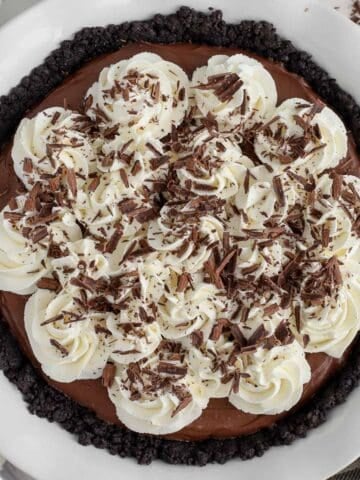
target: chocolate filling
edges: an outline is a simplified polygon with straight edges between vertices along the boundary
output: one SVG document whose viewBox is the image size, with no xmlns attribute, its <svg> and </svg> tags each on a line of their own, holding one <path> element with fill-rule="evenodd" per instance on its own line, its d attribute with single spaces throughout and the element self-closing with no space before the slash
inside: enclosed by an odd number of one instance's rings
<svg viewBox="0 0 360 480">
<path fill-rule="evenodd" d="M 156 53 L 165 59 L 180 65 L 190 77 L 196 68 L 205 64 L 211 56 L 219 54 L 231 55 L 242 52 L 238 49 L 232 49 L 184 44 L 170 45 L 158 45 L 140 43 L 126 46 L 116 52 L 102 57 L 91 62 L 66 80 L 61 86 L 56 89 L 34 109 L 27 113 L 29 117 L 50 106 L 62 106 L 65 100 L 69 108 L 80 109 L 80 103 L 86 92 L 104 67 L 130 57 L 140 52 L 148 51 Z M 196 440 L 212 437 L 230 437 L 252 433 L 264 427 L 269 426 L 284 416 L 287 412 L 276 415 L 254 415 L 241 412 L 231 405 L 227 399 L 211 399 L 210 404 L 198 420 L 168 437 L 180 440 Z M 100 380 L 76 381 L 69 384 L 63 384 L 47 379 L 50 384 L 79 403 L 94 410 L 101 419 L 113 423 L 120 423 L 116 415 L 114 406 L 108 397 L 107 392 Z M 320 97 L 298 76 L 288 72 L 281 66 L 261 58 L 257 57 L 274 78 L 277 88 L 280 102 L 288 98 L 298 97 L 315 103 Z M 2 292 L 1 297 L 2 311 L 12 330 L 19 340 L 27 355 L 32 357 L 31 350 L 26 337 L 23 320 L 23 312 L 27 298 L 8 293 Z M 312 369 L 312 380 L 305 386 L 302 402 L 308 400 L 340 366 L 342 361 L 323 354 L 309 354 L 307 357 Z M 9 147 L 0 160 L 6 167 L 5 171 L 12 193 L 19 184 L 11 166 L 11 152 Z M 352 140 L 350 140 L 349 157 L 354 165 L 357 165 L 357 157 Z M 1 200 L 6 203 L 9 198 L 6 194 Z"/>
<path fill-rule="evenodd" d="M 215 441 L 195 443 L 181 449 L 178 442 L 156 439 L 150 441 L 147 436 L 131 435 L 130 447 L 126 449 L 124 445 L 126 434 L 123 429 L 117 429 L 121 438 L 114 442 L 114 448 L 111 449 L 110 433 L 115 436 L 113 430 L 87 414 L 87 420 L 97 426 L 94 430 L 85 428 L 85 423 L 76 418 L 81 428 L 78 432 L 82 432 L 81 439 L 82 443 L 94 443 L 108 448 L 114 452 L 127 455 L 132 454 L 142 461 L 148 461 L 156 456 L 160 456 L 174 463 L 192 463 L 203 464 L 209 461 L 218 461 L 222 462 L 235 455 L 239 455 L 243 458 L 249 458 L 256 454 L 261 454 L 270 444 L 287 443 L 297 435 L 304 435 L 307 429 L 316 425 L 324 419 L 326 411 L 334 404 L 338 403 L 352 387 L 359 375 L 359 365 L 354 360 L 353 369 L 342 375 L 339 387 L 327 391 L 329 397 L 334 390 L 338 391 L 337 396 L 327 401 L 325 394 L 317 400 L 308 411 L 307 417 L 304 412 L 291 417 L 292 420 L 281 422 L 271 430 L 267 429 L 262 433 L 244 438 L 244 442 L 241 443 L 241 439 L 235 441 L 227 440 L 219 443 Z M 187 26 L 188 30 L 181 29 L 182 37 L 175 40 L 189 40 L 189 32 L 193 31 L 193 22 L 204 22 L 199 34 L 193 33 L 191 39 L 209 43 L 219 43 L 228 44 L 236 27 L 241 30 L 243 34 L 235 43 L 249 48 L 258 45 L 258 38 L 263 38 L 264 46 L 257 46 L 256 50 L 270 56 L 274 56 L 285 61 L 291 65 L 295 58 L 296 50 L 287 42 L 283 42 L 275 36 L 270 25 L 245 22 L 239 26 L 226 26 L 216 12 L 210 18 L 187 9 L 181 9 L 179 13 L 169 18 L 158 16 L 156 20 L 141 23 L 143 35 L 136 33 L 140 26 L 136 22 L 130 26 L 131 34 L 126 37 L 135 40 L 139 38 L 150 40 L 161 40 L 170 42 L 174 40 L 170 32 L 167 39 L 160 36 L 158 38 L 151 33 L 151 29 L 156 30 L 160 26 L 167 28 L 175 22 L 183 21 Z M 126 55 L 124 48 L 113 55 L 120 55 L 112 58 L 101 57 L 96 63 L 87 66 L 76 75 L 70 78 L 31 113 L 42 109 L 47 106 L 62 103 L 65 91 L 69 105 L 73 108 L 77 108 L 77 103 L 91 82 L 95 80 L 99 70 L 106 65 L 120 58 L 123 53 L 124 58 L 133 54 L 137 46 L 131 45 Z M 303 65 L 297 66 L 299 72 L 315 83 L 316 78 L 319 84 L 319 90 L 330 100 L 336 100 L 337 106 L 341 107 L 345 115 L 352 120 L 354 131 L 358 131 L 359 123 L 357 119 L 359 111 L 353 101 L 339 90 L 318 67 L 314 66 L 305 54 L 298 53 Z M 308 396 L 312 395 L 336 368 L 341 362 L 335 361 L 324 355 L 316 355 L 311 361 L 314 373 L 313 378 L 319 379 L 319 383 Z M 285 83 L 289 89 L 287 95 L 283 89 L 280 93 L 280 99 L 289 96 L 298 96 L 311 100 L 315 95 L 300 78 L 295 77 L 289 82 Z M 208 56 L 215 54 L 217 49 L 203 47 L 189 46 L 167 47 L 170 55 L 160 52 L 163 57 L 181 64 L 180 59 L 171 57 L 178 48 L 189 48 L 194 55 L 189 55 L 186 59 L 189 63 L 186 69 L 199 64 L 193 64 L 196 50 L 203 51 L 202 63 L 206 62 L 206 51 L 209 50 Z M 24 373 L 24 368 L 20 369 L 16 361 L 12 363 L 9 359 L 11 349 L 16 350 L 11 342 L 1 350 L 2 356 L 0 364 L 14 381 L 20 382 L 15 378 L 16 371 Z M 77 41 L 86 41 L 91 31 L 95 38 L 94 49 L 90 56 L 110 48 L 102 44 L 104 30 L 83 30 L 77 37 Z M 3 296 L 3 304 L 11 304 L 9 310 L 14 318 L 16 314 L 20 320 L 20 331 L 21 327 L 24 299 L 20 303 L 18 296 L 7 294 Z M 1 191 L 7 192 L 2 199 L 8 198 L 14 193 L 19 184 L 15 181 L 8 184 L 5 174 L 2 179 Z M 293 76 L 278 66 L 266 66 L 274 76 L 279 87 L 279 79 L 275 76 L 270 67 L 279 69 L 279 75 L 289 80 Z M 9 149 L 4 152 L 5 158 L 4 167 L 11 170 Z M 79 86 L 77 96 L 73 98 L 69 88 L 71 83 Z M 60 399 L 40 382 L 47 396 Z M 134 446 L 140 437 L 144 439 L 144 450 Z M 45 407 L 43 399 L 41 403 L 46 415 L 52 419 L 57 419 Z M 219 408 L 214 406 L 227 417 L 229 412 L 225 406 Z M 58 95 L 59 103 L 48 103 L 53 95 Z M 81 390 L 86 391 L 86 385 L 90 382 L 78 382 L 81 386 Z M 352 144 L 350 150 L 354 162 L 356 157 L 354 148 Z M 78 416 L 81 411 L 72 402 L 72 407 Z M 0 113 L 8 107 L 4 101 L 0 106 Z M 106 31 L 111 37 L 115 27 L 110 27 Z M 32 410 L 41 413 L 32 400 Z M 352 173 L 358 173 L 358 166 L 354 163 Z M 67 424 L 64 426 L 72 431 L 76 430 L 72 423 L 72 428 Z M 211 412 L 208 417 L 215 417 L 211 407 L 207 410 Z M 79 64 L 74 57 L 72 69 Z M 118 37 L 112 44 L 113 48 L 118 45 Z M 270 418 L 274 421 L 279 418 L 262 416 L 257 418 Z M 13 123 L 16 116 L 16 110 L 11 117 Z M 146 44 L 146 50 L 154 51 L 150 46 Z M 277 47 L 282 52 L 274 55 Z M 216 423 L 221 425 L 221 418 L 217 418 Z M 27 368 L 29 375 L 33 376 L 32 370 Z M 258 425 L 255 429 L 260 428 L 268 424 Z M 232 413 L 237 411 L 228 405 Z M 227 28 L 227 35 L 221 32 Z M 254 430 L 250 429 L 242 433 L 248 433 Z M 66 51 L 67 46 L 65 44 L 62 52 Z M 8 338 L 4 330 L 3 334 L 4 338 Z M 295 86 L 301 90 L 294 91 Z M 13 356 L 19 358 L 19 353 Z M 13 173 L 10 177 L 15 180 Z M 289 59 L 289 52 L 293 54 Z M 345 99 L 341 105 L 341 98 Z M 11 120 L 7 126 L 11 127 Z M 225 39 L 219 42 L 218 38 Z M 25 383 L 21 380 L 20 386 Z M 186 428 L 193 428 L 196 422 L 192 426 Z M 197 60 L 201 60 L 201 54 Z M 67 423 L 63 419 L 62 424 Z M 221 451 L 217 455 L 216 450 Z M 27 97 L 27 102 L 31 101 Z M 61 387 L 57 383 L 57 388 Z M 103 388 L 104 396 L 106 392 Z M 98 70 L 94 70 L 95 66 Z"/>
</svg>

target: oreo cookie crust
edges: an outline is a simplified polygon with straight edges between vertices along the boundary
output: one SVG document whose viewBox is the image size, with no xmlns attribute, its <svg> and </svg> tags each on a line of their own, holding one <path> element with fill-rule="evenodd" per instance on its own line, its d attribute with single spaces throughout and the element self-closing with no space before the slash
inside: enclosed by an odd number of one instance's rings
<svg viewBox="0 0 360 480">
<path fill-rule="evenodd" d="M 207 15 L 183 7 L 175 15 L 165 16 L 157 15 L 151 21 L 126 23 L 118 26 L 85 29 L 78 33 L 72 41 L 64 42 L 60 48 L 54 52 L 7 96 L 0 99 L 0 118 L 1 140 L 5 140 L 28 109 L 45 96 L 85 62 L 101 54 L 116 50 L 126 42 L 147 41 L 154 43 L 190 42 L 211 45 L 231 46 L 249 50 L 276 61 L 283 63 L 286 68 L 299 74 L 340 114 L 351 129 L 359 147 L 360 110 L 351 97 L 342 91 L 329 76 L 313 63 L 309 55 L 298 51 L 288 42 L 280 39 L 271 25 L 263 22 L 242 22 L 237 25 L 227 25 L 222 21 L 221 12 L 215 11 Z M 11 381 L 15 383 L 22 392 L 31 412 L 59 423 L 67 430 L 77 435 L 80 443 L 106 448 L 113 454 L 136 457 L 139 463 L 148 463 L 156 457 L 172 463 L 196 464 L 201 465 L 214 461 L 222 463 L 235 456 L 245 459 L 261 454 L 272 445 L 287 444 L 298 436 L 304 436 L 309 428 L 313 428 L 324 421 L 327 413 L 331 408 L 345 399 L 360 377 L 360 358 L 357 341 L 347 366 L 339 376 L 306 407 L 272 427 L 250 436 L 228 440 L 212 440 L 184 443 L 133 433 L 126 429 L 107 424 L 97 419 L 95 415 L 51 388 L 38 376 L 31 365 L 20 352 L 4 324 L 0 327 L 0 366 Z"/>
</svg>

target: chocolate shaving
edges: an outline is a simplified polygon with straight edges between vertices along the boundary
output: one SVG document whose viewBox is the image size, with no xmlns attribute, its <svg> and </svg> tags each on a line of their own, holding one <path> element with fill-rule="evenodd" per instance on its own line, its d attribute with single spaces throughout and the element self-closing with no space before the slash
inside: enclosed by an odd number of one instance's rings
<svg viewBox="0 0 360 480">
<path fill-rule="evenodd" d="M 50 339 L 50 344 L 56 348 L 63 356 L 67 356 L 69 353 L 67 349 L 56 340 L 54 339 Z"/>
<path fill-rule="evenodd" d="M 220 337 L 223 331 L 223 329 L 229 325 L 229 321 L 225 318 L 219 318 L 213 328 L 209 338 L 214 341 L 217 341 Z"/>
<path fill-rule="evenodd" d="M 54 125 L 56 125 L 58 119 L 60 118 L 61 114 L 59 111 L 56 111 L 53 116 L 51 120 L 51 124 Z"/>
<path fill-rule="evenodd" d="M 213 253 L 210 258 L 204 263 L 204 270 L 209 276 L 211 281 L 217 288 L 222 289 L 224 288 L 224 284 L 221 278 L 217 272 L 217 270 L 215 266 L 214 255 Z"/>
<path fill-rule="evenodd" d="M 297 304 L 295 307 L 294 311 L 295 319 L 296 328 L 299 333 L 300 333 L 301 329 L 301 312 L 300 305 Z"/>
<path fill-rule="evenodd" d="M 172 418 L 185 408 L 190 404 L 192 400 L 192 396 L 190 395 L 181 400 L 180 402 L 173 412 L 172 411 L 171 418 Z"/>
<path fill-rule="evenodd" d="M 232 392 L 236 394 L 239 390 L 240 378 L 240 373 L 237 369 L 234 373 L 233 379 Z"/>
<path fill-rule="evenodd" d="M 50 242 L 48 249 L 48 257 L 51 258 L 60 258 L 68 255 L 69 253 L 68 249 L 66 247 L 62 249 L 58 243 L 57 245 L 54 241 Z"/>
<path fill-rule="evenodd" d="M 161 155 L 163 156 L 156 157 L 150 160 L 150 163 L 152 170 L 156 170 L 163 165 L 165 165 L 169 160 L 169 156 L 165 155 Z"/>
<path fill-rule="evenodd" d="M 157 218 L 158 214 L 157 210 L 154 208 L 143 207 L 139 207 L 135 209 L 127 212 L 128 216 L 136 218 L 136 220 L 140 223 L 144 223 L 152 220 L 156 218 Z"/>
<path fill-rule="evenodd" d="M 16 197 L 13 197 L 9 200 L 8 205 L 8 206 L 12 211 L 17 209 L 18 207 L 18 205 Z"/>
<path fill-rule="evenodd" d="M 136 354 L 140 353 L 140 351 L 134 348 L 133 349 L 123 350 L 115 350 L 114 349 L 113 354 L 121 355 L 125 355 Z"/>
<path fill-rule="evenodd" d="M 111 127 L 104 129 L 103 134 L 106 139 L 111 140 L 115 138 L 119 130 L 119 124 L 116 124 Z"/>
<path fill-rule="evenodd" d="M 185 272 L 179 276 L 178 281 L 177 288 L 177 292 L 184 292 L 190 282 L 190 274 L 189 274 Z"/>
<path fill-rule="evenodd" d="M 279 340 L 280 344 L 285 345 L 289 344 L 290 343 L 294 340 L 294 337 L 289 328 L 288 323 L 285 319 L 276 327 L 274 334 L 275 338 Z"/>
<path fill-rule="evenodd" d="M 154 101 L 154 103 L 158 103 L 160 98 L 160 82 L 156 82 L 156 83 L 152 85 L 151 94 L 151 96 Z"/>
<path fill-rule="evenodd" d="M 221 102 L 227 102 L 231 100 L 233 96 L 241 87 L 243 83 L 239 76 L 235 73 L 226 73 L 222 74 L 213 75 L 208 77 L 208 83 L 204 84 L 199 84 L 196 88 L 203 90 L 213 90 L 215 94 Z"/>
<path fill-rule="evenodd" d="M 106 388 L 110 388 L 113 384 L 115 377 L 116 372 L 116 368 L 115 364 L 111 363 L 107 363 L 103 371 L 102 376 L 102 385 Z"/>
<path fill-rule="evenodd" d="M 131 173 L 134 177 L 135 176 L 142 170 L 141 164 L 139 160 L 136 160 L 132 168 Z"/>
<path fill-rule="evenodd" d="M 16 222 L 20 221 L 23 217 L 23 214 L 15 212 L 11 212 L 5 211 L 3 215 L 6 220 L 8 220 L 12 222 Z"/>
<path fill-rule="evenodd" d="M 61 176 L 59 175 L 57 175 L 53 177 L 49 179 L 48 180 L 48 184 L 51 191 L 51 192 L 55 192 L 59 189 L 61 181 Z"/>
<path fill-rule="evenodd" d="M 154 321 L 156 319 L 153 317 L 148 315 L 145 309 L 141 306 L 139 308 L 139 316 L 142 322 L 145 323 L 150 323 Z"/>
<path fill-rule="evenodd" d="M 202 345 L 204 338 L 203 332 L 200 330 L 196 330 L 192 332 L 190 336 L 191 342 L 193 346 L 198 348 L 199 347 Z"/>
<path fill-rule="evenodd" d="M 83 108 L 84 112 L 86 112 L 92 107 L 93 101 L 93 96 L 90 94 L 89 96 L 85 98 L 83 104 Z"/>
<path fill-rule="evenodd" d="M 180 88 L 180 89 L 178 93 L 178 97 L 180 101 L 184 101 L 185 97 L 185 94 L 186 92 L 184 87 Z"/>
<path fill-rule="evenodd" d="M 29 174 L 33 172 L 33 163 L 31 159 L 29 158 L 25 158 L 24 161 L 23 165 L 23 169 L 24 173 L 28 173 Z"/>
<path fill-rule="evenodd" d="M 235 324 L 232 324 L 230 329 L 236 343 L 242 348 L 248 345 L 246 339 L 242 333 L 239 326 Z"/>
<path fill-rule="evenodd" d="M 221 275 L 221 274 L 225 268 L 231 260 L 233 256 L 237 253 L 237 248 L 235 248 L 227 254 L 225 256 L 218 267 L 216 269 L 216 274 L 217 276 Z"/>
<path fill-rule="evenodd" d="M 38 226 L 40 227 L 36 227 L 30 234 L 30 237 L 33 242 L 33 243 L 37 243 L 44 239 L 48 234 L 47 227 L 45 226 Z"/>
<path fill-rule="evenodd" d="M 99 324 L 96 324 L 94 328 L 96 334 L 104 334 L 108 336 L 112 335 L 112 332 L 108 329 Z"/>
<path fill-rule="evenodd" d="M 96 292 L 98 287 L 98 282 L 90 277 L 86 275 L 80 273 L 77 277 L 71 278 L 70 283 L 75 286 L 82 288 L 91 292 Z"/>
<path fill-rule="evenodd" d="M 304 334 L 303 337 L 303 344 L 304 348 L 306 348 L 310 341 L 310 336 L 308 334 Z"/>
<path fill-rule="evenodd" d="M 249 97 L 245 88 L 244 87 L 243 94 L 243 98 L 242 102 L 240 106 L 240 113 L 242 116 L 246 114 L 249 98 Z"/>
<path fill-rule="evenodd" d="M 254 265 L 249 265 L 251 266 L 241 268 L 241 273 L 246 276 L 251 274 L 258 270 L 259 266 L 258 264 L 252 264 Z"/>
<path fill-rule="evenodd" d="M 115 160 L 115 152 L 111 152 L 111 153 L 102 157 L 101 162 L 102 166 L 105 168 L 110 168 L 113 164 Z"/>
<path fill-rule="evenodd" d="M 120 209 L 121 213 L 126 214 L 133 212 L 137 207 L 137 205 L 135 201 L 130 199 L 125 199 L 118 204 Z"/>
<path fill-rule="evenodd" d="M 263 324 L 261 324 L 253 333 L 248 340 L 248 345 L 251 346 L 256 344 L 261 340 L 267 335 L 267 332 Z"/>
<path fill-rule="evenodd" d="M 244 190 L 245 194 L 248 194 L 249 190 L 250 176 L 250 170 L 248 169 L 247 168 L 246 173 L 244 179 Z"/>
<path fill-rule="evenodd" d="M 273 187 L 280 207 L 284 207 L 285 205 L 285 197 L 281 180 L 279 176 L 275 176 L 274 178 L 273 176 Z"/>
<path fill-rule="evenodd" d="M 95 176 L 91 181 L 89 184 L 88 189 L 90 192 L 94 192 L 98 187 L 100 183 L 100 178 L 99 176 Z"/>
<path fill-rule="evenodd" d="M 66 172 L 66 179 L 73 197 L 74 198 L 76 197 L 77 193 L 77 182 L 75 173 L 74 169 L 70 168 L 68 168 Z"/>
<path fill-rule="evenodd" d="M 128 177 L 126 171 L 122 168 L 121 167 L 119 171 L 121 179 L 123 183 L 126 188 L 129 188 L 129 182 Z"/>
<path fill-rule="evenodd" d="M 187 371 L 187 367 L 178 366 L 172 363 L 167 362 L 163 361 L 160 361 L 157 369 L 159 373 L 165 373 L 171 375 L 182 376 L 186 375 Z"/>
<path fill-rule="evenodd" d="M 332 186 L 331 191 L 332 197 L 336 200 L 338 200 L 340 197 L 342 189 L 342 185 L 343 179 L 342 175 L 335 173 L 333 173 L 332 180 Z"/>
<path fill-rule="evenodd" d="M 59 291 L 61 287 L 61 286 L 58 280 L 54 278 L 43 277 L 36 284 L 39 289 L 45 289 L 53 291 Z"/>
<path fill-rule="evenodd" d="M 36 210 L 38 205 L 38 202 L 42 187 L 40 182 L 36 182 L 29 193 L 28 192 L 28 197 L 25 203 L 25 210 L 28 211 Z"/>
<path fill-rule="evenodd" d="M 120 227 L 115 230 L 106 244 L 105 248 L 105 252 L 108 253 L 112 254 L 116 249 L 119 242 L 123 234 L 123 232 L 121 228 Z"/>
<path fill-rule="evenodd" d="M 330 229 L 324 224 L 322 225 L 321 234 L 321 239 L 323 247 L 328 247 L 330 240 Z"/>
<path fill-rule="evenodd" d="M 278 304 L 274 303 L 265 307 L 263 311 L 266 316 L 271 316 L 277 312 L 280 308 L 280 307 Z"/>
</svg>

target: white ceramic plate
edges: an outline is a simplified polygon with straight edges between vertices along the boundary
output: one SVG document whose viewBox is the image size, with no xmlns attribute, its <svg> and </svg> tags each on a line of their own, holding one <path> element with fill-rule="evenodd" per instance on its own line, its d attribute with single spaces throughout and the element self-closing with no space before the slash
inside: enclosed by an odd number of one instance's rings
<svg viewBox="0 0 360 480">
<path fill-rule="evenodd" d="M 307 439 L 297 441 L 289 447 L 273 448 L 261 458 L 245 462 L 235 460 L 223 465 L 209 465 L 203 468 L 180 466 L 173 466 L 158 462 L 146 467 L 139 466 L 131 459 L 121 459 L 91 447 L 82 447 L 68 434 L 57 426 L 28 414 L 19 392 L 0 374 L 1 407 L 0 412 L 0 450 L 10 461 L 39 480 L 77 480 L 81 478 L 92 480 L 126 477 L 137 480 L 146 475 L 148 480 L 187 480 L 196 475 L 197 480 L 213 480 L 221 476 L 231 480 L 241 478 L 276 480 L 321 480 L 336 472 L 360 455 L 360 415 L 358 407 L 360 400 L 360 389 L 356 390 L 344 405 L 334 410 L 329 421 L 309 434 Z M 185 3 L 205 11 L 209 6 L 222 8 L 227 21 L 237 21 L 241 19 L 264 19 L 274 23 L 282 35 L 294 41 L 296 45 L 313 54 L 317 62 L 330 72 L 344 88 L 360 100 L 360 28 L 341 16 L 312 0 L 195 0 L 191 1 L 155 0 L 91 0 L 46 0 L 0 29 L 0 94 L 5 93 L 36 65 L 63 39 L 82 27 L 145 18 L 154 13 L 161 12 L 168 13 Z"/>
</svg>

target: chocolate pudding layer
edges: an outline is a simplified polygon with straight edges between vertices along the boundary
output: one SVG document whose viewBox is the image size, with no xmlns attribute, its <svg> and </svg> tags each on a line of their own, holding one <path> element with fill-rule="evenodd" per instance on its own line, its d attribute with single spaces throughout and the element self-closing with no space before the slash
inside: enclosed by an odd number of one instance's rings
<svg viewBox="0 0 360 480">
<path fill-rule="evenodd" d="M 62 85 L 55 90 L 34 109 L 27 113 L 29 117 L 48 107 L 66 105 L 76 110 L 81 108 L 81 102 L 90 85 L 97 79 L 100 72 L 104 67 L 144 51 L 157 53 L 164 59 L 175 63 L 182 67 L 189 76 L 196 68 L 206 64 L 208 58 L 218 54 L 231 55 L 242 52 L 237 49 L 199 46 L 187 44 L 166 45 L 134 44 L 126 46 L 114 53 L 103 56 L 88 64 L 66 80 Z M 287 415 L 287 411 L 279 415 L 252 415 L 239 411 L 229 403 L 227 399 L 212 399 L 200 418 L 177 433 L 168 436 L 168 438 L 183 440 L 197 440 L 213 437 L 230 437 L 250 434 L 270 425 Z M 111 423 L 120 423 L 116 415 L 113 403 L 109 400 L 106 388 L 102 386 L 101 380 L 76 381 L 68 384 L 63 384 L 47 379 L 50 384 L 67 395 L 80 404 L 90 408 L 102 419 Z M 277 86 L 279 103 L 288 98 L 297 97 L 313 102 L 320 99 L 301 78 L 286 71 L 278 64 L 256 57 L 272 75 Z M 28 357 L 37 365 L 26 336 L 24 325 L 24 308 L 28 297 L 1 292 L 1 311 Z M 308 401 L 340 367 L 345 359 L 346 355 L 341 359 L 336 359 L 325 354 L 308 354 L 307 358 L 311 367 L 312 375 L 311 381 L 305 385 L 301 403 Z M 11 155 L 11 145 L 5 147 L 1 155 L 3 174 L 0 179 L 1 203 L 2 208 L 22 187 L 13 170 Z M 346 162 L 348 173 L 359 175 L 359 164 L 353 142 L 350 137 L 348 158 Z"/>
</svg>

